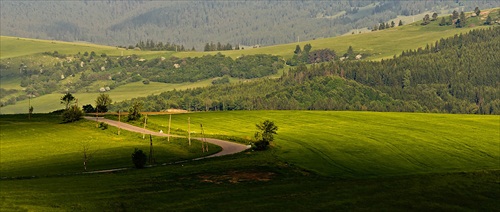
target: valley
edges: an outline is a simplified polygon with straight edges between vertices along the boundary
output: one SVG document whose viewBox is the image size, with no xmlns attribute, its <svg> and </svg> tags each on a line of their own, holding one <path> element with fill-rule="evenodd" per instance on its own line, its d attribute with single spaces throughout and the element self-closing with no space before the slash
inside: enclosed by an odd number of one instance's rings
<svg viewBox="0 0 500 212">
<path fill-rule="evenodd" d="M 496 211 L 500 206 L 500 56 L 500 1 L 446 1 L 434 2 L 386 1 L 297 2 L 236 2 L 170 2 L 132 0 L 124 2 L 107 1 L 43 2 L 1 1 L 2 25 L 0 42 L 0 211 L 356 211 Z M 49 22 L 34 6 L 58 11 Z M 211 50 L 195 51 L 190 46 L 212 43 Z M 226 44 L 246 49 L 219 50 Z M 15 18 L 19 26 L 4 22 Z M 86 18 L 74 19 L 75 14 Z"/>
</svg>

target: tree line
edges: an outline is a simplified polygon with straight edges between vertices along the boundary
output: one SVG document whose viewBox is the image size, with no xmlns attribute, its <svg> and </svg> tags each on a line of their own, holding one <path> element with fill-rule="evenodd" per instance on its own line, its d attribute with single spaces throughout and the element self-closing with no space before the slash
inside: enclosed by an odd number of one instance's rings
<svg viewBox="0 0 500 212">
<path fill-rule="evenodd" d="M 2 1 L 2 20 L 6 23 L 16 23 L 2 25 L 2 35 L 73 41 L 84 41 L 115 46 L 132 44 L 149 39 L 185 45 L 186 49 L 193 46 L 198 50 L 203 50 L 204 44 L 215 39 L 234 44 L 239 43 L 246 46 L 261 45 L 270 45 L 295 42 L 298 36 L 304 40 L 311 40 L 315 38 L 335 36 L 345 34 L 353 29 L 370 28 L 377 24 L 393 19 L 400 15 L 414 15 L 433 10 L 444 10 L 444 13 L 450 13 L 458 7 L 471 12 L 475 7 L 486 8 L 498 7 L 498 1 L 406 1 L 354 0 L 328 1 L 201 1 L 196 4 L 188 1 L 152 1 L 132 0 L 127 1 L 36 1 L 26 4 L 21 1 Z M 85 11 L 83 17 L 81 11 Z"/>
<path fill-rule="evenodd" d="M 151 39 L 147 39 L 145 43 L 142 39 L 135 46 L 129 45 L 128 47 L 126 46 L 119 46 L 117 47 L 128 49 L 134 49 L 139 48 L 140 50 L 159 51 L 187 51 L 189 50 L 184 47 L 184 45 L 180 45 L 168 42 L 164 43 L 160 41 L 161 42 L 155 42 Z M 194 46 L 191 50 L 191 51 L 195 51 Z"/>
<path fill-rule="evenodd" d="M 180 58 L 172 57 L 167 59 L 162 57 L 147 60 L 135 55 L 119 57 L 109 57 L 108 55 L 91 52 L 78 53 L 74 55 L 66 55 L 56 52 L 44 52 L 44 55 L 53 57 L 54 63 L 38 64 L 26 61 L 22 57 L 0 62 L 3 77 L 12 77 L 21 78 L 20 86 L 25 90 L 16 92 L 4 89 L 1 97 L 5 99 L 0 102 L 2 106 L 14 104 L 18 101 L 24 100 L 30 95 L 35 97 L 55 92 L 64 93 L 107 91 L 128 83 L 142 81 L 146 84 L 150 82 L 177 83 L 190 82 L 226 76 L 236 78 L 246 79 L 257 78 L 274 74 L 284 66 L 284 62 L 278 56 L 264 55 L 248 55 L 233 59 L 220 54 L 191 58 Z M 225 83 L 227 79 L 223 78 L 214 83 Z M 99 86 L 93 85 L 97 81 L 104 82 Z"/>
<path fill-rule="evenodd" d="M 127 108 L 135 101 L 144 102 L 144 109 L 152 111 L 158 111 L 170 108 L 176 108 L 194 111 L 217 110 L 259 110 L 263 109 L 338 110 L 401 111 L 412 112 L 470 113 L 479 114 L 500 114 L 500 74 L 498 70 L 498 56 L 494 53 L 500 51 L 500 27 L 474 30 L 468 33 L 441 40 L 424 48 L 404 51 L 400 56 L 378 62 L 370 61 L 336 61 L 307 66 L 302 64 L 292 68 L 279 79 L 263 79 L 246 83 L 216 85 L 205 88 L 190 89 L 183 91 L 173 91 L 114 104 L 113 108 Z"/>
</svg>

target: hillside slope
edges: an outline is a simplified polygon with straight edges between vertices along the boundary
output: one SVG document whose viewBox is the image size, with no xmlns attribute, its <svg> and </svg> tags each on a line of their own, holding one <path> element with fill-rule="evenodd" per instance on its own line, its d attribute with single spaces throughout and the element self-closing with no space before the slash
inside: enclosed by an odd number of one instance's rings
<svg viewBox="0 0 500 212">
<path fill-rule="evenodd" d="M 181 44 L 190 49 L 193 45 L 198 50 L 203 50 L 203 44 L 210 42 L 219 42 L 252 46 L 258 44 L 265 46 L 292 42 L 298 39 L 303 40 L 341 35 L 354 29 L 369 28 L 380 22 L 386 22 L 400 15 L 412 15 L 435 11 L 441 14 L 448 14 L 455 10 L 471 11 L 476 7 L 482 9 L 500 6 L 500 1 L 431 1 L 382 1 L 378 0 L 330 1 L 166 1 L 142 1 L 138 0 L 118 1 L 24 1 L 4 0 L 0 2 L 1 14 L 1 23 L 0 34 L 3 35 L 72 41 L 83 41 L 111 45 L 133 45 L 142 40 L 151 39 L 158 41 Z"/>
<path fill-rule="evenodd" d="M 265 79 L 242 84 L 222 85 L 183 91 L 174 91 L 139 99 L 147 103 L 147 109 L 176 107 L 188 110 L 274 110 L 278 109 L 327 110 L 362 110 L 385 111 L 430 112 L 461 113 L 500 114 L 500 100 L 498 82 L 500 82 L 500 74 L 498 67 L 498 54 L 482 54 L 482 52 L 500 52 L 500 26 L 486 29 L 478 29 L 430 44 L 423 48 L 405 51 L 398 57 L 380 61 L 336 61 L 309 66 L 301 65 L 291 69 L 279 79 Z M 127 108 L 132 102 L 116 103 L 115 108 Z M 170 104 L 159 104 L 155 102 L 167 102 Z"/>
<path fill-rule="evenodd" d="M 281 69 L 283 61 L 289 61 L 294 55 L 293 51 L 297 43 L 267 47 L 234 51 L 214 52 L 182 52 L 146 51 L 128 50 L 112 47 L 89 44 L 18 38 L 1 36 L 1 43 L 0 77 L 2 92 L 1 100 L 3 105 L 10 105 L 1 109 L 3 113 L 17 113 L 25 111 L 29 101 L 26 95 L 35 95 L 36 112 L 48 112 L 57 109 L 58 96 L 65 92 L 75 93 L 82 98 L 80 103 L 92 103 L 100 88 L 109 87 L 113 90 L 130 83 L 142 82 L 159 82 L 153 86 L 142 85 L 129 87 L 144 89 L 142 91 L 134 90 L 125 95 L 127 86 L 123 87 L 119 95 L 112 91 L 115 102 L 171 90 L 181 83 L 184 88 L 207 86 L 225 76 L 231 76 L 230 81 L 235 81 L 235 78 L 250 79 L 278 73 L 276 69 Z M 450 26 L 439 26 L 438 20 L 424 26 L 418 23 L 373 32 L 302 42 L 298 45 L 312 44 L 312 51 L 327 48 L 333 50 L 340 58 L 351 45 L 354 53 L 363 55 L 362 61 L 369 60 L 376 61 L 393 57 L 406 50 L 422 48 L 429 44 L 433 44 L 442 38 L 464 33 L 472 29 L 488 27 L 481 24 L 488 15 L 497 21 L 499 9 L 485 10 L 479 17 L 472 17 L 468 12 L 467 25 L 461 28 Z M 270 54 L 277 55 L 282 59 L 267 61 L 268 56 L 259 56 L 255 54 Z M 180 70 L 174 69 L 175 64 L 182 64 Z M 253 58 L 262 58 L 257 63 Z M 261 70 L 263 66 L 271 68 Z M 222 53 L 230 57 L 224 57 Z"/>
</svg>

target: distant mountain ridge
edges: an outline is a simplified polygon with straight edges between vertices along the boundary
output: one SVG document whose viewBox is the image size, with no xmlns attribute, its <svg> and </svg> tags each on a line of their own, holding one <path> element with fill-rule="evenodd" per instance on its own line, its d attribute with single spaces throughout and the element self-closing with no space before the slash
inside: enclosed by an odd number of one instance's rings
<svg viewBox="0 0 500 212">
<path fill-rule="evenodd" d="M 375 0 L 327 1 L 143 1 L 137 0 L 117 1 L 21 1 L 4 0 L 0 2 L 1 20 L 0 34 L 4 35 L 70 41 L 82 41 L 110 45 L 132 45 L 142 40 L 152 39 L 158 41 L 175 43 L 190 48 L 194 46 L 199 52 L 207 42 L 216 42 L 247 45 L 269 45 L 294 42 L 298 39 L 304 40 L 341 35 L 353 29 L 369 28 L 378 23 L 392 19 L 399 15 L 417 14 L 431 10 L 449 12 L 456 8 L 471 11 L 474 7 L 487 8 L 500 6 L 500 1 L 379 1 Z"/>
</svg>

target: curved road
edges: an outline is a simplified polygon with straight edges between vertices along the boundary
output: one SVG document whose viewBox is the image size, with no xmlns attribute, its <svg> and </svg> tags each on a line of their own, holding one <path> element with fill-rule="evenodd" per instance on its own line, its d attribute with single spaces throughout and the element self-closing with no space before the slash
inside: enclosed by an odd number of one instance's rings
<svg viewBox="0 0 500 212">
<path fill-rule="evenodd" d="M 222 140 L 218 139 L 209 138 L 205 138 L 206 142 L 214 144 L 219 146 L 223 149 L 218 153 L 203 157 L 194 159 L 192 160 L 197 160 L 214 157 L 229 155 L 241 152 L 246 150 L 250 148 L 250 146 Z M 99 117 L 97 121 L 106 123 L 113 126 L 119 127 L 122 129 L 130 131 L 135 132 L 154 135 L 154 136 L 158 136 L 167 137 L 168 134 L 163 133 L 155 132 L 135 126 L 121 122 L 113 120 L 106 119 L 101 117 Z M 96 117 L 90 117 L 86 116 L 85 119 L 93 121 L 96 121 Z M 184 136 L 174 135 L 170 135 L 172 137 L 186 137 Z M 202 138 L 194 137 L 191 139 L 202 140 Z"/>
</svg>

